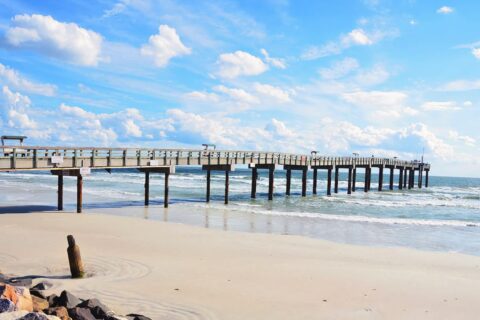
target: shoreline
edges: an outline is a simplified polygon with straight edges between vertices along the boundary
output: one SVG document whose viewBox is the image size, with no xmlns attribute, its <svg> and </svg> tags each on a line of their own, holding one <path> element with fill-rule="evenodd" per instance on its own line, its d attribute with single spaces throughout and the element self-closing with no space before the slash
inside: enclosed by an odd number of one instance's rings
<svg viewBox="0 0 480 320">
<path fill-rule="evenodd" d="M 55 213 L 1 214 L 2 233 L 0 241 L 10 244 L 0 249 L 0 269 L 7 274 L 44 276 L 55 285 L 52 290 L 69 290 L 78 295 L 96 296 L 120 313 L 141 312 L 155 319 L 168 314 L 174 319 L 282 319 L 322 317 L 326 319 L 428 318 L 443 319 L 470 319 L 480 312 L 480 306 L 475 304 L 480 286 L 480 258 L 464 254 L 422 251 L 403 248 L 374 247 L 344 244 L 292 235 L 283 235 L 214 230 L 187 225 L 102 214 Z M 74 234 L 80 247 L 89 278 L 81 280 L 64 279 L 68 273 L 68 263 L 66 259 L 66 234 Z"/>
</svg>

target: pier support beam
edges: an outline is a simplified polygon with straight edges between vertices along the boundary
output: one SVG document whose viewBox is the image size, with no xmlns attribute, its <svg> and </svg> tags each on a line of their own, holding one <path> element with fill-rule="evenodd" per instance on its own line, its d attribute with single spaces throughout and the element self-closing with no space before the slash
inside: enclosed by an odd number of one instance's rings
<svg viewBox="0 0 480 320">
<path fill-rule="evenodd" d="M 256 191 L 258 175 L 257 169 L 258 168 L 254 167 L 252 169 L 252 173 L 251 190 L 251 197 L 252 199 L 256 198 Z"/>
<path fill-rule="evenodd" d="M 150 176 L 150 172 L 146 171 L 145 174 L 144 194 L 144 205 L 147 206 L 149 205 L 149 192 Z"/>
<path fill-rule="evenodd" d="M 409 169 L 408 189 L 412 189 L 413 185 L 414 177 L 414 169 Z"/>
<path fill-rule="evenodd" d="M 352 180 L 353 168 L 351 165 L 348 169 L 348 181 L 347 194 L 351 194 L 352 192 Z"/>
<path fill-rule="evenodd" d="M 335 174 L 334 189 L 334 193 L 338 193 L 339 177 L 339 168 L 337 165 L 335 168 Z"/>
<path fill-rule="evenodd" d="M 418 188 L 422 188 L 423 172 L 423 166 L 422 163 L 419 167 L 418 184 Z"/>
<path fill-rule="evenodd" d="M 389 184 L 389 190 L 393 190 L 394 178 L 394 167 L 390 167 Z"/>
<path fill-rule="evenodd" d="M 81 213 L 82 211 L 83 192 L 83 178 L 81 174 L 79 173 L 78 172 L 77 179 L 77 213 Z"/>
<path fill-rule="evenodd" d="M 319 169 L 315 168 L 313 170 L 313 188 L 312 192 L 313 194 L 317 194 L 317 178 L 318 170 Z"/>
<path fill-rule="evenodd" d="M 355 192 L 356 190 L 356 167 L 353 168 L 352 179 L 352 192 Z"/>
<path fill-rule="evenodd" d="M 383 173 L 384 169 L 383 165 L 379 167 L 379 172 L 378 187 L 378 191 L 382 191 L 383 187 Z"/>
<path fill-rule="evenodd" d="M 224 202 L 226 204 L 228 204 L 229 182 L 229 172 L 235 170 L 235 166 L 232 164 L 227 164 L 225 165 L 204 165 L 202 166 L 202 170 L 207 171 L 207 183 L 206 198 L 206 202 L 210 202 L 210 193 L 211 175 L 211 171 L 221 171 L 225 172 L 225 190 L 224 197 L 225 195 Z"/>
<path fill-rule="evenodd" d="M 307 175 L 308 169 L 307 167 L 302 170 L 302 197 L 306 197 L 307 183 Z"/>
<path fill-rule="evenodd" d="M 270 167 L 272 168 L 269 168 L 269 177 L 268 194 L 268 200 L 273 200 L 274 182 L 274 167 Z"/>
<path fill-rule="evenodd" d="M 369 189 L 370 172 L 371 169 L 368 167 L 366 167 L 365 170 L 364 188 L 364 192 L 368 192 L 370 188 Z"/>
<path fill-rule="evenodd" d="M 286 169 L 286 195 L 289 196 L 290 196 L 291 180 L 291 171 L 290 169 Z"/>
<path fill-rule="evenodd" d="M 328 167 L 327 172 L 327 196 L 331 196 L 331 185 L 332 171 L 332 167 Z"/>
<path fill-rule="evenodd" d="M 170 172 L 165 172 L 164 183 L 164 208 L 168 208 L 169 202 L 169 178 Z"/>
<path fill-rule="evenodd" d="M 58 182 L 57 201 L 57 208 L 59 211 L 63 210 L 63 185 L 64 187 L 63 178 L 63 172 L 60 172 L 58 175 Z"/>
<path fill-rule="evenodd" d="M 425 182 L 425 187 L 428 188 L 429 184 L 429 169 L 424 170 L 426 171 Z"/>
<path fill-rule="evenodd" d="M 403 180 L 404 168 L 399 168 L 399 176 L 398 185 L 398 189 L 401 190 L 403 189 Z"/>
<path fill-rule="evenodd" d="M 256 186 L 257 172 L 256 170 L 264 169 L 268 169 L 269 170 L 268 177 L 269 182 L 268 189 L 268 200 L 273 200 L 274 182 L 274 173 L 276 166 L 275 164 L 262 164 L 250 163 L 248 167 L 256 172 L 252 172 L 252 198 L 254 198 L 255 197 L 254 192 L 256 195 Z M 253 180 L 255 177 L 255 182 Z M 255 183 L 255 187 L 254 186 Z"/>
<path fill-rule="evenodd" d="M 404 175 L 403 188 L 406 189 L 407 187 L 407 178 L 409 170 L 405 167 L 404 170 Z"/>
</svg>

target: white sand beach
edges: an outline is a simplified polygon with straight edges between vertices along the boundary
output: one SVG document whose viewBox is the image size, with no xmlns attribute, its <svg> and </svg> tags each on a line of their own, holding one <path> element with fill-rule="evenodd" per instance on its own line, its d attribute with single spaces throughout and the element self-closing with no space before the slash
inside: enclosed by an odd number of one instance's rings
<svg viewBox="0 0 480 320">
<path fill-rule="evenodd" d="M 478 301 L 480 289 L 480 257 L 449 253 L 438 253 L 399 248 L 383 248 L 340 244 L 297 236 L 242 233 L 232 231 L 210 230 L 198 227 L 110 215 L 61 213 L 0 214 L 0 271 L 18 276 L 39 275 L 55 284 L 50 292 L 58 293 L 64 288 L 81 297 L 97 297 L 120 313 L 141 313 L 156 319 L 478 319 L 480 308 Z M 78 280 L 70 280 L 66 250 L 68 233 L 74 235 L 80 247 L 89 278 Z"/>
</svg>

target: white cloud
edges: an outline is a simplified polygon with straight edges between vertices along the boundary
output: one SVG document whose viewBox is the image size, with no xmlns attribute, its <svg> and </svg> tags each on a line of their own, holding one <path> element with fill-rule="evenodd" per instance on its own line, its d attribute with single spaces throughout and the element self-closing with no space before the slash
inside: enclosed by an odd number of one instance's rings
<svg viewBox="0 0 480 320">
<path fill-rule="evenodd" d="M 29 114 L 30 110 L 31 102 L 29 98 L 17 92 L 12 92 L 7 86 L 3 86 L 2 91 L 2 95 L 0 98 L 0 108 L 2 111 L 2 117 L 10 128 L 19 129 L 29 130 L 33 130 L 37 128 L 37 124 L 34 120 L 30 118 Z"/>
<path fill-rule="evenodd" d="M 465 107 L 469 107 L 473 105 L 473 103 L 471 101 L 467 100 L 468 101 L 464 101 L 463 104 Z"/>
<path fill-rule="evenodd" d="M 241 104 L 255 104 L 259 102 L 258 98 L 249 93 L 242 89 L 236 88 L 229 88 L 225 86 L 221 85 L 219 85 L 212 88 L 216 91 L 223 93 L 227 95 L 234 100 L 240 103 Z"/>
<path fill-rule="evenodd" d="M 372 69 L 360 71 L 355 78 L 356 82 L 361 86 L 372 86 L 380 84 L 384 82 L 389 79 L 390 73 L 381 65 L 375 65 Z"/>
<path fill-rule="evenodd" d="M 218 95 L 214 93 L 197 91 L 193 91 L 186 94 L 185 97 L 190 100 L 196 100 L 206 102 L 217 102 L 219 101 L 219 97 Z"/>
<path fill-rule="evenodd" d="M 451 7 L 447 6 L 443 6 L 438 9 L 437 8 L 437 13 L 442 14 L 448 14 L 453 13 L 454 9 Z"/>
<path fill-rule="evenodd" d="M 267 84 L 265 84 L 255 83 L 254 87 L 257 92 L 264 96 L 268 98 L 273 98 L 275 102 L 284 103 L 292 102 L 291 101 L 290 94 L 286 91 L 274 86 Z"/>
<path fill-rule="evenodd" d="M 407 136 L 412 136 L 419 137 L 424 145 L 431 151 L 433 155 L 440 158 L 445 160 L 450 159 L 455 156 L 454 148 L 439 138 L 431 131 L 428 128 L 425 124 L 421 123 L 417 123 L 412 125 L 408 128 L 404 130 L 402 134 L 406 137 Z"/>
<path fill-rule="evenodd" d="M 301 56 L 302 59 L 307 60 L 312 60 L 328 56 L 339 54 L 344 50 L 354 46 L 365 46 L 372 45 L 380 41 L 385 37 L 394 35 L 394 32 L 381 30 L 375 30 L 368 32 L 361 28 L 356 28 L 349 32 L 348 34 L 340 36 L 339 40 L 329 42 L 321 46 L 313 46 L 306 50 Z"/>
<path fill-rule="evenodd" d="M 114 4 L 112 8 L 108 10 L 105 10 L 103 15 L 102 18 L 108 18 L 119 14 L 125 11 L 127 7 L 129 1 L 127 0 L 122 0 Z"/>
<path fill-rule="evenodd" d="M 447 83 L 440 88 L 441 91 L 467 91 L 476 90 L 480 89 L 480 80 L 458 80 Z"/>
<path fill-rule="evenodd" d="M 457 131 L 451 130 L 449 132 L 449 137 L 453 140 L 463 142 L 465 145 L 470 146 L 475 146 L 476 142 L 477 141 L 473 138 L 469 136 L 464 135 L 460 135 Z"/>
<path fill-rule="evenodd" d="M 82 28 L 74 23 L 65 23 L 57 21 L 50 16 L 45 16 L 36 14 L 30 15 L 25 14 L 15 16 L 12 20 L 12 26 L 7 29 L 5 36 L 7 43 L 15 48 L 30 49 L 58 59 L 67 61 L 74 64 L 86 66 L 96 66 L 100 60 L 100 56 L 102 43 L 102 37 L 96 32 Z"/>
<path fill-rule="evenodd" d="M 284 60 L 284 59 L 270 57 L 269 53 L 264 49 L 261 49 L 261 53 L 264 55 L 265 61 L 269 64 L 273 66 L 281 69 L 285 69 L 286 68 L 286 64 Z"/>
<path fill-rule="evenodd" d="M 472 54 L 473 54 L 475 58 L 480 59 L 480 48 L 473 48 L 472 50 Z"/>
<path fill-rule="evenodd" d="M 430 101 L 423 103 L 421 106 L 422 109 L 430 111 L 446 111 L 448 110 L 452 111 L 461 110 L 461 107 L 458 106 L 456 102 L 452 101 Z"/>
<path fill-rule="evenodd" d="M 0 83 L 8 84 L 12 88 L 30 93 L 38 94 L 46 96 L 55 96 L 56 86 L 49 84 L 42 84 L 34 83 L 30 81 L 22 76 L 15 70 L 8 67 L 0 63 Z"/>
<path fill-rule="evenodd" d="M 223 78 L 230 79 L 236 78 L 240 76 L 251 76 L 258 75 L 266 71 L 268 67 L 261 59 L 246 52 L 242 51 L 237 51 L 233 53 L 229 53 L 221 54 L 217 62 L 219 69 L 216 74 Z"/>
<path fill-rule="evenodd" d="M 285 123 L 274 118 L 272 118 L 270 124 L 269 122 L 265 128 L 265 130 L 271 133 L 277 138 L 291 138 L 295 136 L 296 136 L 294 132 L 286 127 Z"/>
<path fill-rule="evenodd" d="M 158 67 L 165 67 L 173 57 L 187 55 L 191 54 L 191 49 L 185 46 L 181 41 L 175 29 L 167 25 L 160 25 L 158 34 L 149 37 L 149 43 L 142 46 L 141 51 L 141 55 L 150 56 L 154 58 L 155 65 Z"/>
<path fill-rule="evenodd" d="M 126 133 L 126 135 L 130 136 L 137 137 L 137 138 L 142 136 L 142 132 L 139 126 L 131 119 L 128 119 L 123 122 L 123 123 Z"/>
<path fill-rule="evenodd" d="M 322 78 L 328 80 L 341 78 L 347 75 L 353 71 L 359 68 L 359 64 L 357 60 L 353 58 L 348 57 L 344 59 L 336 62 L 329 68 L 323 68 L 319 70 L 319 74 L 320 74 Z"/>
</svg>

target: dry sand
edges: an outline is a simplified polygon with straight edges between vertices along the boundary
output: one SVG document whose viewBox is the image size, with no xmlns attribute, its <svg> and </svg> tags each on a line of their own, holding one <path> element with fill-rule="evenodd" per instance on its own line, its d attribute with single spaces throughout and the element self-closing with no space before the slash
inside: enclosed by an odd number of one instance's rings
<svg viewBox="0 0 480 320">
<path fill-rule="evenodd" d="M 0 214 L 0 270 L 7 274 L 43 276 L 55 284 L 52 293 L 66 288 L 81 297 L 97 297 L 120 313 L 139 312 L 156 319 L 422 319 L 480 319 L 480 257 L 448 253 L 437 253 L 398 248 L 379 248 L 347 245 L 294 236 L 239 233 L 230 231 L 210 230 L 184 225 L 124 217 L 94 214 L 50 213 L 29 214 Z M 69 274 L 66 247 L 66 234 L 73 234 L 79 243 L 87 271 L 92 275 L 88 279 L 72 280 L 65 277 Z"/>
</svg>

